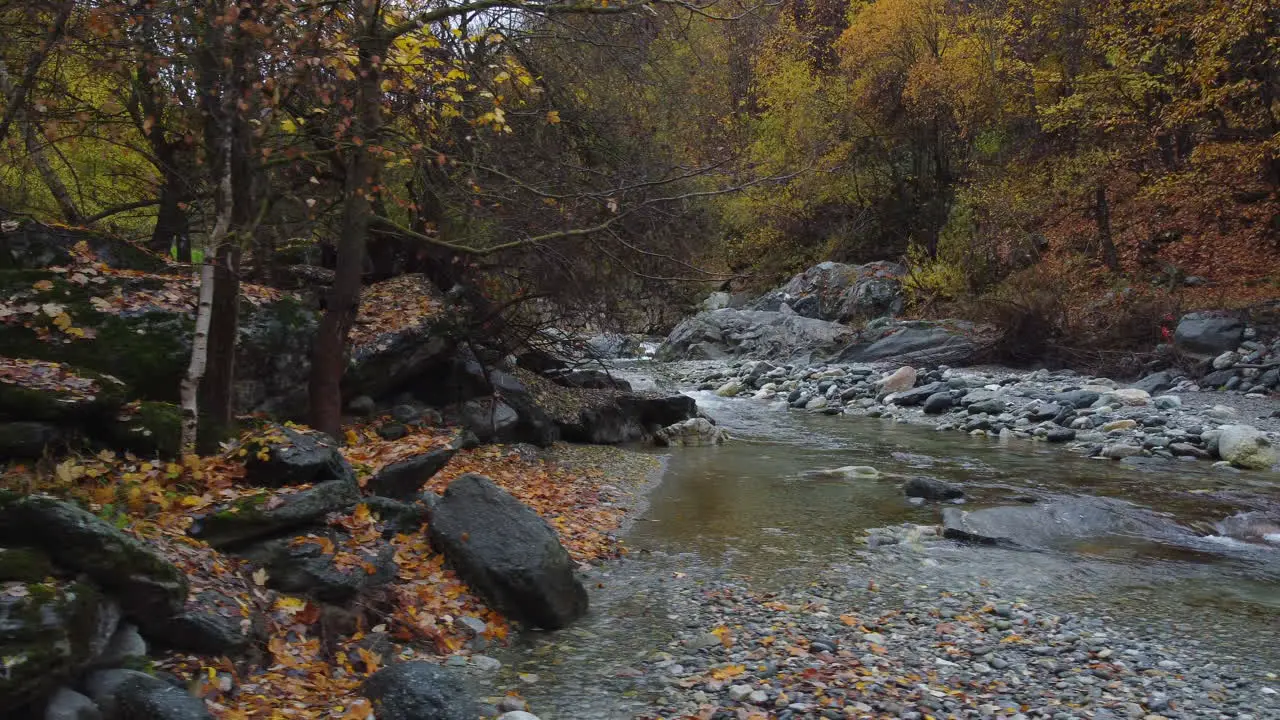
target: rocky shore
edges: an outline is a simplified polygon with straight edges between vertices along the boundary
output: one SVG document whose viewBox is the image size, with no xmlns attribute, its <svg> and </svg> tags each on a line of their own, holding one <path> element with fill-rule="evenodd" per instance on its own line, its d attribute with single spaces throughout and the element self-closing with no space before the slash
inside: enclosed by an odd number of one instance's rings
<svg viewBox="0 0 1280 720">
<path fill-rule="evenodd" d="M 745 397 L 783 409 L 887 418 L 900 422 L 933 424 L 939 431 L 958 431 L 977 436 L 1057 443 L 1087 455 L 1136 465 L 1199 459 L 1219 462 L 1223 468 L 1269 471 L 1276 463 L 1277 432 L 1280 428 L 1280 402 L 1261 393 L 1242 394 L 1206 391 L 1193 381 L 1171 377 L 1154 397 L 1147 389 L 1065 371 L 1022 372 L 997 368 L 951 368 L 917 369 L 907 365 L 891 371 L 885 366 L 825 364 L 809 366 L 776 364 L 766 361 L 736 361 L 729 364 L 689 363 L 680 367 L 682 383 L 725 397 Z"/>
</svg>

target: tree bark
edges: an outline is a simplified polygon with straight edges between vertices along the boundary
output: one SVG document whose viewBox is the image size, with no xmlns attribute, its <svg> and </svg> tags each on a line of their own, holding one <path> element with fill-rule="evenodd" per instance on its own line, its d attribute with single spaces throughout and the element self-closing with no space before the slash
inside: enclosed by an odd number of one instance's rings
<svg viewBox="0 0 1280 720">
<path fill-rule="evenodd" d="M 386 41 L 379 32 L 377 11 L 366 11 L 364 35 L 359 44 L 359 61 L 355 91 L 356 111 L 351 128 L 352 138 L 346 169 L 343 206 L 334 283 L 328 295 L 325 309 L 313 348 L 309 395 L 312 427 L 340 438 L 342 404 L 341 381 L 345 368 L 347 339 L 358 312 L 365 247 L 370 223 L 370 196 L 376 185 L 378 162 L 368 149 L 376 140 L 381 128 L 380 75 L 376 59 L 385 56 Z"/>
<path fill-rule="evenodd" d="M 1095 189 L 1095 206 L 1097 227 L 1103 262 L 1112 272 L 1118 272 L 1120 268 L 1117 251 L 1113 240 L 1110 219 L 1110 213 L 1106 186 L 1100 183 Z"/>
</svg>

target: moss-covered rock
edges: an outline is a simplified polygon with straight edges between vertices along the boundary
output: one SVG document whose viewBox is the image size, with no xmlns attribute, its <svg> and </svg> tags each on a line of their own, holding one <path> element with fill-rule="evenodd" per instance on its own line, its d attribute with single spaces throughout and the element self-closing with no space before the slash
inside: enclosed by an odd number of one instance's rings
<svg viewBox="0 0 1280 720">
<path fill-rule="evenodd" d="M 353 478 L 322 482 L 309 489 L 294 494 L 280 496 L 267 507 L 273 496 L 268 493 L 252 496 L 200 518 L 191 530 L 191 534 L 204 540 L 214 547 L 223 548 L 239 545 L 260 538 L 279 535 L 283 532 L 321 522 L 328 514 L 348 510 L 360 500 L 359 490 Z"/>
<path fill-rule="evenodd" d="M 46 555 L 34 550 L 23 548 L 8 548 L 0 547 L 0 582 L 20 581 L 32 583 L 41 582 L 50 577 L 54 574 L 54 568 L 52 563 Z"/>
<path fill-rule="evenodd" d="M 17 458 L 39 458 L 45 455 L 47 451 L 57 451 L 69 441 L 70 437 L 64 429 L 51 423 L 21 421 L 17 422 L 0 422 L 0 459 Z"/>
<path fill-rule="evenodd" d="M 11 583 L 0 596 L 0 655 L 4 660 L 4 672 L 0 674 L 0 715 L 7 717 L 9 712 L 46 695 L 100 654 L 119 623 L 119 613 L 111 601 L 90 584 L 81 582 L 61 583 Z"/>
<path fill-rule="evenodd" d="M 168 266 L 164 260 L 125 240 L 105 233 L 81 229 L 51 227 L 29 220 L 10 231 L 0 231 L 0 269 L 24 268 L 28 269 L 70 265 L 77 259 L 77 244 L 84 243 L 83 248 L 100 261 L 114 268 L 158 272 L 162 271 Z"/>
<path fill-rule="evenodd" d="M 306 431 L 276 424 L 268 424 L 251 435 L 244 444 L 242 450 L 246 463 L 245 483 L 259 487 L 278 487 L 325 482 L 329 480 L 355 480 L 354 471 L 339 451 L 337 442 L 326 434 L 315 431 Z"/>
<path fill-rule="evenodd" d="M 0 420 L 46 421 L 60 423 L 79 423 L 92 422 L 108 418 L 124 403 L 127 393 L 126 385 L 116 378 L 89 370 L 47 363 L 20 360 L 8 362 L 24 363 L 13 369 L 27 371 L 31 377 L 24 377 L 20 372 L 0 378 Z"/>
<path fill-rule="evenodd" d="M 96 516 L 72 504 L 46 496 L 24 496 L 3 492 L 0 496 L 0 542 L 7 546 L 36 548 L 44 552 L 62 569 L 86 575 L 116 599 L 128 617 L 142 620 L 175 615 L 183 609 L 188 587 L 185 575 L 155 550 Z"/>
<path fill-rule="evenodd" d="M 105 424 L 100 437 L 114 448 L 124 449 L 141 456 L 158 456 L 164 458 L 176 458 L 181 452 L 182 411 L 180 407 L 171 403 L 142 401 L 123 407 L 111 422 Z"/>
</svg>

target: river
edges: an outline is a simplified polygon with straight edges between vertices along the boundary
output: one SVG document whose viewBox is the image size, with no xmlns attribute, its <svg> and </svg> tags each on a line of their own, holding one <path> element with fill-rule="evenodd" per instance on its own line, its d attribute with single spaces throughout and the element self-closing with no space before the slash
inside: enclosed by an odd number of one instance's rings
<svg viewBox="0 0 1280 720">
<path fill-rule="evenodd" d="M 1241 511 L 1275 511 L 1280 505 L 1280 477 L 1271 473 L 1228 473 L 1201 462 L 1145 468 L 1083 458 L 1057 446 L 1016 440 L 1008 442 L 883 420 L 780 410 L 763 402 L 693 393 L 702 408 L 733 434 L 734 441 L 724 446 L 665 450 L 665 476 L 650 497 L 649 507 L 624 536 L 631 557 L 592 572 L 592 612 L 581 624 L 560 633 L 525 633 L 498 655 L 505 669 L 483 681 L 490 694 L 519 691 L 543 720 L 631 718 L 665 692 L 662 681 L 636 670 L 645 659 L 667 649 L 676 630 L 692 622 L 701 593 L 721 582 L 735 582 L 762 591 L 818 581 L 907 586 L 925 579 L 934 585 L 981 586 L 1050 605 L 1064 612 L 1088 613 L 1157 638 L 1196 645 L 1247 672 L 1280 671 L 1280 548 L 1203 536 L 1211 523 Z M 932 477 L 963 485 L 968 508 L 1081 495 L 1123 500 L 1156 512 L 1180 533 L 1170 537 L 1131 535 L 1085 536 L 1035 551 L 936 542 L 867 551 L 866 530 L 909 523 L 937 524 L 940 506 L 908 504 L 899 487 L 910 476 Z M 878 478 L 834 479 L 812 476 L 813 470 L 865 464 L 880 470 Z"/>
</svg>

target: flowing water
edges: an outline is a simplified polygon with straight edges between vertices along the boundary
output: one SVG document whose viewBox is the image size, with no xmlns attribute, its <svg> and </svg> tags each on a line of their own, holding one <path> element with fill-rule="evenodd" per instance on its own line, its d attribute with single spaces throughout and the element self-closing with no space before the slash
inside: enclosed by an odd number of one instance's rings
<svg viewBox="0 0 1280 720">
<path fill-rule="evenodd" d="M 835 577 L 853 584 L 921 581 L 969 587 L 978 584 L 1073 612 L 1102 616 L 1172 642 L 1189 642 L 1237 659 L 1242 669 L 1280 671 L 1280 547 L 1213 537 L 1212 523 L 1242 511 L 1276 512 L 1280 505 L 1280 476 L 1268 473 L 1231 473 L 1202 462 L 1139 467 L 1083 458 L 1059 447 L 1017 440 L 1006 442 L 884 420 L 821 415 L 776 409 L 762 402 L 694 393 L 702 408 L 735 436 L 724 446 L 665 450 L 665 476 L 650 498 L 650 506 L 624 536 L 632 557 L 594 573 L 591 614 L 574 628 L 558 633 L 526 633 L 499 655 L 507 667 L 487 684 L 495 694 L 515 687 L 545 720 L 630 717 L 660 690 L 635 671 L 642 660 L 664 649 L 687 620 L 688 604 L 698 589 L 728 578 L 763 591 Z M 909 550 L 865 551 L 865 530 L 909 523 L 937 524 L 938 505 L 913 506 L 902 497 L 901 482 L 915 475 L 963 484 L 968 508 L 1076 496 L 1112 497 L 1152 511 L 1167 530 L 1143 535 L 1070 535 L 1056 547 L 1033 551 L 934 542 Z M 815 476 L 813 470 L 867 464 L 881 471 L 878 478 L 834 479 Z"/>
</svg>

